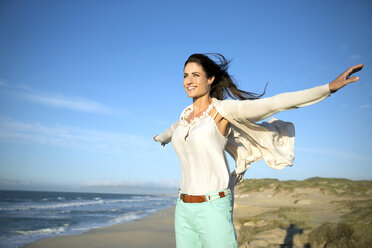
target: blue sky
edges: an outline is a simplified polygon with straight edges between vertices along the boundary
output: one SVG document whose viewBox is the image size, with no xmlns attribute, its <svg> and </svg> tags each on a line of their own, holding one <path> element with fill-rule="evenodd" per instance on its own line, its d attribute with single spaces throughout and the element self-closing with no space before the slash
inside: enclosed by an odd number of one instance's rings
<svg viewBox="0 0 372 248">
<path fill-rule="evenodd" d="M 263 162 L 253 163 L 244 178 L 272 178 L 301 180 L 310 177 L 343 177 L 353 179 L 372 179 L 372 153 L 370 124 L 372 120 L 372 57 L 372 36 L 370 31 L 372 6 L 370 1 L 131 1 L 56 1 L 0 0 L 0 189 L 112 190 L 134 187 L 150 187 L 173 188 L 178 186 L 180 175 L 179 163 L 171 144 L 163 148 L 152 140 L 153 136 L 161 132 L 178 119 L 183 108 L 191 102 L 182 88 L 183 63 L 191 53 L 218 52 L 232 60 L 230 71 L 241 89 L 260 93 L 268 81 L 267 96 L 309 88 L 330 82 L 351 65 L 365 63 L 365 68 L 357 74 L 361 78 L 357 83 L 347 86 L 320 103 L 300 109 L 278 113 L 275 117 L 294 123 L 296 130 L 295 162 L 293 167 L 279 171 L 268 168 Z M 234 168 L 234 162 L 230 158 L 230 165 Z"/>
</svg>

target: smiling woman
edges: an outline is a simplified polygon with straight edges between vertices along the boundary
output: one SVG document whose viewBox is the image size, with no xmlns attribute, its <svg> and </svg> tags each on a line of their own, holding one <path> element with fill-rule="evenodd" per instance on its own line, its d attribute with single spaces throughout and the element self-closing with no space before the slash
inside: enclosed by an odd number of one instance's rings
<svg viewBox="0 0 372 248">
<path fill-rule="evenodd" d="M 182 174 L 175 216 L 175 227 L 177 247 L 211 247 L 215 248 L 238 247 L 232 218 L 233 202 L 233 190 L 236 183 L 241 180 L 250 163 L 264 159 L 267 165 L 275 169 L 281 169 L 287 166 L 292 166 L 294 158 L 294 127 L 292 123 L 281 121 L 273 118 L 263 123 L 255 123 L 281 111 L 293 109 L 316 103 L 326 98 L 332 93 L 350 83 L 357 81 L 358 77 L 348 77 L 352 74 L 362 69 L 362 64 L 350 68 L 330 83 L 309 89 L 300 91 L 280 94 L 272 97 L 259 99 L 264 93 L 259 95 L 238 89 L 227 72 L 228 64 L 227 60 L 220 54 L 192 54 L 185 63 L 183 85 L 188 96 L 193 99 L 193 104 L 185 108 L 179 120 L 163 133 L 154 137 L 154 140 L 159 142 L 163 145 L 171 141 L 180 161 Z M 236 160 L 236 168 L 232 173 L 225 155 L 225 150 Z M 220 62 L 214 62 L 208 55 L 214 55 Z M 225 100 L 228 96 L 240 100 Z"/>
<path fill-rule="evenodd" d="M 253 99 L 257 99 L 264 95 L 264 92 L 260 95 L 238 89 L 230 76 L 227 71 L 229 66 L 229 63 L 223 55 L 219 54 L 208 54 L 213 55 L 219 60 L 219 64 L 216 63 L 208 57 L 202 54 L 194 54 L 189 57 L 185 63 L 184 68 L 184 86 L 187 93 L 187 86 L 191 80 L 186 80 L 190 73 L 194 71 L 195 75 L 192 75 L 199 78 L 201 77 L 208 81 L 207 83 L 210 91 L 210 96 L 217 99 L 221 100 L 229 97 L 241 100 Z M 190 95 L 187 96 L 191 97 Z"/>
<path fill-rule="evenodd" d="M 209 54 L 216 56 L 219 60 L 220 64 L 217 64 L 208 57 L 202 54 L 194 54 L 189 57 L 184 66 L 184 77 L 183 84 L 188 97 L 195 99 L 199 99 L 201 97 L 209 94 L 213 98 L 220 100 L 222 100 L 228 96 L 236 99 L 245 100 L 251 99 L 249 100 L 257 99 L 262 96 L 265 92 L 260 95 L 238 89 L 227 71 L 229 63 L 222 54 Z M 218 124 L 218 128 L 222 135 L 226 135 L 228 122 L 216 113 L 215 119 Z M 204 112 L 205 107 L 203 106 L 202 110 L 197 110 L 198 104 L 193 104 L 194 109 L 188 116 L 188 122 L 196 118 L 199 118 Z"/>
<path fill-rule="evenodd" d="M 200 65 L 196 63 L 189 63 L 185 66 L 184 73 L 184 79 L 183 84 L 187 93 L 188 97 L 199 97 L 206 94 L 207 91 L 208 93 L 209 88 L 212 83 L 215 77 L 207 78 L 206 74 Z"/>
</svg>

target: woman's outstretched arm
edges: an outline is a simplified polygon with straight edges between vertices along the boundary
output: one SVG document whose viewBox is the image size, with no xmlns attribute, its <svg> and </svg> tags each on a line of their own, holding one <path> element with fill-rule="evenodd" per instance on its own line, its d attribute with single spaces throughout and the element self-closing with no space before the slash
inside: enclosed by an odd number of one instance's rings
<svg viewBox="0 0 372 248">
<path fill-rule="evenodd" d="M 331 94 L 348 84 L 359 80 L 359 77 L 349 77 L 354 73 L 362 69 L 364 64 L 359 64 L 361 65 L 352 66 L 330 83 L 304 90 L 279 94 L 274 96 L 255 100 L 246 100 L 242 101 L 230 100 L 221 101 L 221 104 L 225 113 L 221 113 L 223 116 L 228 115 L 235 119 L 247 119 L 253 122 L 257 122 L 281 111 L 294 109 L 314 104 L 326 98 Z"/>
<path fill-rule="evenodd" d="M 162 133 L 153 137 L 154 140 L 161 143 L 162 146 L 165 146 L 165 144 L 169 143 L 171 140 L 174 130 L 178 127 L 179 123 L 179 121 L 178 121 L 173 124 L 166 130 Z"/>
</svg>

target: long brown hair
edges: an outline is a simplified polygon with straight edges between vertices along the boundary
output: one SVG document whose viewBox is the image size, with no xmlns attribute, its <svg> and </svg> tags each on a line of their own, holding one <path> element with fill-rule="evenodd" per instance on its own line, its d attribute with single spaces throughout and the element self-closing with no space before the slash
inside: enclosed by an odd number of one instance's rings
<svg viewBox="0 0 372 248">
<path fill-rule="evenodd" d="M 229 66 L 230 61 L 227 61 L 225 57 L 218 53 L 212 53 L 200 54 L 196 53 L 191 55 L 184 64 L 184 68 L 189 62 L 194 62 L 202 66 L 208 78 L 215 77 L 210 89 L 210 95 L 212 98 L 216 98 L 220 100 L 226 99 L 228 96 L 233 99 L 246 100 L 248 99 L 253 100 L 259 98 L 265 94 L 267 83 L 262 94 L 253 93 L 238 89 L 235 83 L 227 71 Z M 211 55 L 218 59 L 217 63 L 208 56 L 206 55 Z"/>
</svg>

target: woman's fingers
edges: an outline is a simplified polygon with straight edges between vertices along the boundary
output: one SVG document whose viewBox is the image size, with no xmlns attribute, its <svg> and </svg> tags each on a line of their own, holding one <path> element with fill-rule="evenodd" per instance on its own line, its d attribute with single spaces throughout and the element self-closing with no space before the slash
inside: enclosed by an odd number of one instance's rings
<svg viewBox="0 0 372 248">
<path fill-rule="evenodd" d="M 350 83 L 351 83 L 355 82 L 359 80 L 359 77 L 354 77 L 356 76 L 350 77 L 350 76 L 355 73 L 361 70 L 364 66 L 364 64 L 357 64 L 359 65 L 352 66 L 339 76 L 333 81 L 329 84 L 330 92 L 333 93 L 340 89 L 346 85 Z"/>
<path fill-rule="evenodd" d="M 359 77 L 350 77 L 344 82 L 347 84 L 355 82 L 359 80 Z"/>
<path fill-rule="evenodd" d="M 364 64 L 358 64 L 360 65 L 356 65 L 349 68 L 346 72 L 347 76 L 346 74 L 346 79 L 347 79 L 353 74 L 359 71 L 363 68 Z"/>
<path fill-rule="evenodd" d="M 351 67 L 346 71 L 345 84 L 347 84 L 355 82 L 359 80 L 359 77 L 349 77 L 353 74 L 359 71 L 363 68 L 364 64 L 358 64 L 360 65 L 356 65 Z"/>
</svg>

